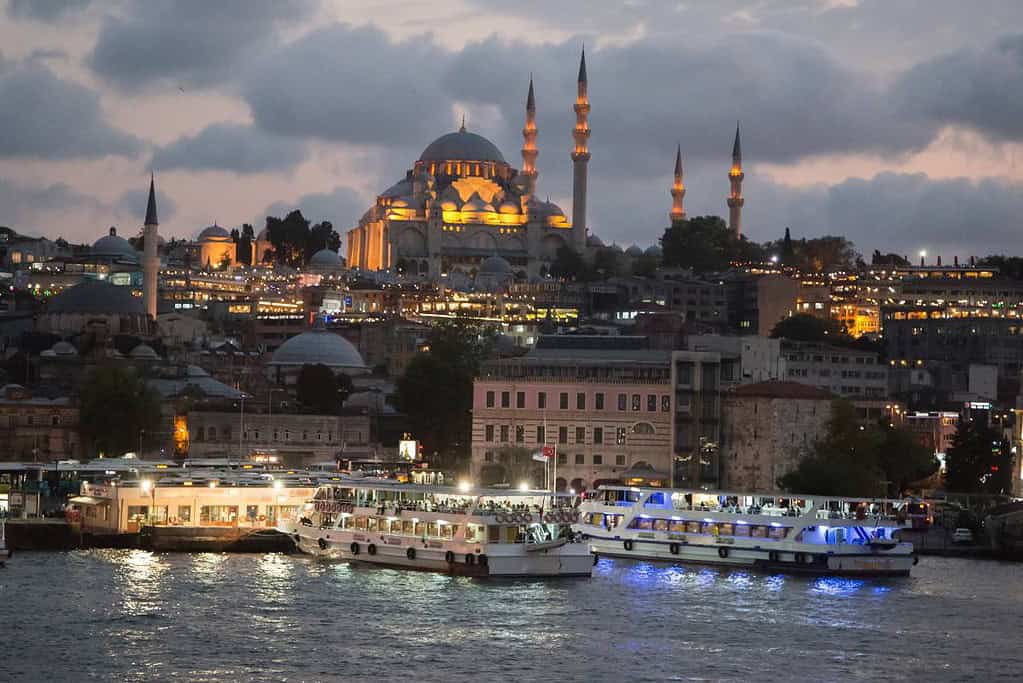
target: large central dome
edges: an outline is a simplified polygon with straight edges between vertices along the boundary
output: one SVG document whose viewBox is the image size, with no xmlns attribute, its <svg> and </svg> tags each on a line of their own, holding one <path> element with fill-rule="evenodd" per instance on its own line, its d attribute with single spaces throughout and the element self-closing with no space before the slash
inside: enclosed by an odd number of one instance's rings
<svg viewBox="0 0 1023 683">
<path fill-rule="evenodd" d="M 477 134 L 468 132 L 463 129 L 441 136 L 428 145 L 421 154 L 420 160 L 436 162 L 449 161 L 485 161 L 507 163 L 498 148 L 492 142 Z"/>
</svg>

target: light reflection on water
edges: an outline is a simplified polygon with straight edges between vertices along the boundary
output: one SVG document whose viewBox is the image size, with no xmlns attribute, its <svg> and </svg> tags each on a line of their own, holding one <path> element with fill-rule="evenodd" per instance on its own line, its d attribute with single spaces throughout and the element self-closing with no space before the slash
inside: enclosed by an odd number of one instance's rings
<svg viewBox="0 0 1023 683">
<path fill-rule="evenodd" d="M 51 671 L 75 672 L 71 679 L 161 680 L 337 680 L 363 677 L 375 680 L 504 680 L 512 672 L 517 680 L 807 679 L 942 680 L 991 676 L 1023 669 L 1014 629 L 1023 610 L 1023 589 L 1018 566 L 957 560 L 924 560 L 909 579 L 807 578 L 734 569 L 601 559 L 591 580 L 479 580 L 373 568 L 285 555 L 152 554 L 141 550 L 19 554 L 0 574 L 0 622 L 19 639 L 18 655 L 0 654 L 0 671 L 13 671 L 10 680 L 38 680 L 43 665 L 49 679 L 62 680 Z M 984 659 L 962 654 L 984 651 Z"/>
</svg>

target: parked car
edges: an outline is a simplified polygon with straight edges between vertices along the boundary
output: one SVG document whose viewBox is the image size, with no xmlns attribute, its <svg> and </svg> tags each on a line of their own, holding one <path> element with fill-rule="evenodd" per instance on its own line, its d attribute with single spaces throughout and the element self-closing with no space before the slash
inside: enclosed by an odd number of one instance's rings
<svg viewBox="0 0 1023 683">
<path fill-rule="evenodd" d="M 974 538 L 973 533 L 969 528 L 956 528 L 952 535 L 952 543 L 973 543 Z"/>
</svg>

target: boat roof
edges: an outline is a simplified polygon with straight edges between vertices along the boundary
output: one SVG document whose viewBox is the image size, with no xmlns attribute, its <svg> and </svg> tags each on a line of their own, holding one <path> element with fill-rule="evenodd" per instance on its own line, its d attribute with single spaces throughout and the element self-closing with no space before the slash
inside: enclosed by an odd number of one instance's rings
<svg viewBox="0 0 1023 683">
<path fill-rule="evenodd" d="M 746 497 L 765 497 L 789 499 L 822 499 L 849 502 L 872 502 L 905 503 L 906 499 L 837 496 L 821 494 L 813 494 L 786 492 L 748 492 L 694 489 L 684 489 L 628 486 L 624 485 L 601 485 L 597 490 L 612 490 L 642 492 L 661 492 L 715 496 Z"/>
<path fill-rule="evenodd" d="M 549 496 L 554 495 L 561 497 L 572 497 L 572 494 L 561 492 L 553 493 L 548 490 L 483 487 L 474 487 L 464 490 L 458 487 L 434 485 L 423 485 L 402 483 L 392 479 L 372 478 L 354 479 L 343 477 L 340 480 L 322 484 L 322 486 L 352 488 L 364 490 L 378 490 L 399 491 L 407 493 L 415 493 L 472 497 L 493 497 L 497 498 Z"/>
</svg>

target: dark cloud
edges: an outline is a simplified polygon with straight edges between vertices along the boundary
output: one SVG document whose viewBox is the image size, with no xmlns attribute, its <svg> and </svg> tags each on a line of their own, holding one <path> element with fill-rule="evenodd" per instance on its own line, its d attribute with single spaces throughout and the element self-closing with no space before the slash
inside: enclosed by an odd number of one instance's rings
<svg viewBox="0 0 1023 683">
<path fill-rule="evenodd" d="M 257 227 L 262 227 L 265 216 L 273 216 L 282 217 L 296 208 L 301 210 L 304 217 L 314 223 L 326 220 L 331 222 L 342 236 L 346 230 L 354 226 L 358 219 L 371 203 L 370 199 L 364 198 L 350 188 L 340 186 L 327 193 L 316 193 L 305 195 L 292 202 L 279 201 L 268 206 L 263 215 L 257 218 Z"/>
<path fill-rule="evenodd" d="M 108 15 L 103 21 L 95 47 L 88 60 L 93 70 L 107 81 L 124 90 L 153 87 L 206 86 L 234 78 L 243 63 L 276 44 L 278 40 L 278 29 L 307 17 L 314 6 L 312 0 L 224 0 L 177 3 L 160 0 L 135 0 L 124 15 Z"/>
<path fill-rule="evenodd" d="M 100 203 L 93 198 L 78 193 L 65 184 L 60 183 L 42 187 L 26 185 L 0 178 L 0 224 L 11 228 L 23 234 L 44 235 L 53 238 L 61 234 L 62 229 L 60 225 L 48 225 L 39 223 L 41 214 L 50 211 L 69 211 L 77 209 L 99 207 Z"/>
<path fill-rule="evenodd" d="M 269 135 L 249 125 L 229 123 L 217 123 L 209 126 L 194 136 L 184 137 L 155 151 L 151 164 L 154 169 L 216 170 L 231 171 L 244 174 L 283 171 L 290 169 L 305 159 L 308 148 L 303 141 Z"/>
<path fill-rule="evenodd" d="M 335 25 L 307 35 L 256 62 L 248 69 L 241 91 L 251 107 L 256 123 L 269 131 L 283 135 L 318 138 L 362 144 L 424 144 L 450 125 L 451 98 L 439 88 L 441 70 L 450 58 L 449 54 L 437 47 L 429 37 L 419 37 L 396 44 L 376 28 Z"/>
<path fill-rule="evenodd" d="M 110 126 L 103 119 L 97 93 L 80 85 L 60 80 L 45 66 L 37 62 L 29 62 L 0 70 L 0 151 L 0 157 L 34 157 L 48 159 L 95 158 L 110 155 L 136 156 L 141 146 L 137 139 Z"/>
<path fill-rule="evenodd" d="M 1003 37 L 990 45 L 961 51 L 917 65 L 900 78 L 892 92 L 901 101 L 905 111 L 916 117 L 939 123 L 964 125 L 997 140 L 1023 141 L 1023 33 Z"/>
<path fill-rule="evenodd" d="M 116 214 L 123 216 L 130 216 L 134 218 L 133 226 L 140 228 L 143 224 L 148 203 L 148 182 L 140 182 L 138 188 L 126 191 L 115 201 L 113 209 Z M 157 188 L 156 195 L 158 220 L 165 225 L 171 221 L 177 210 L 177 204 L 174 199 L 159 189 L 159 179 L 157 179 Z M 124 236 L 128 236 L 130 229 L 125 231 Z"/>
<path fill-rule="evenodd" d="M 81 11 L 90 5 L 93 0 L 7 0 L 7 14 L 14 19 L 27 19 L 45 22 L 52 22 L 62 19 L 71 14 Z"/>
</svg>

